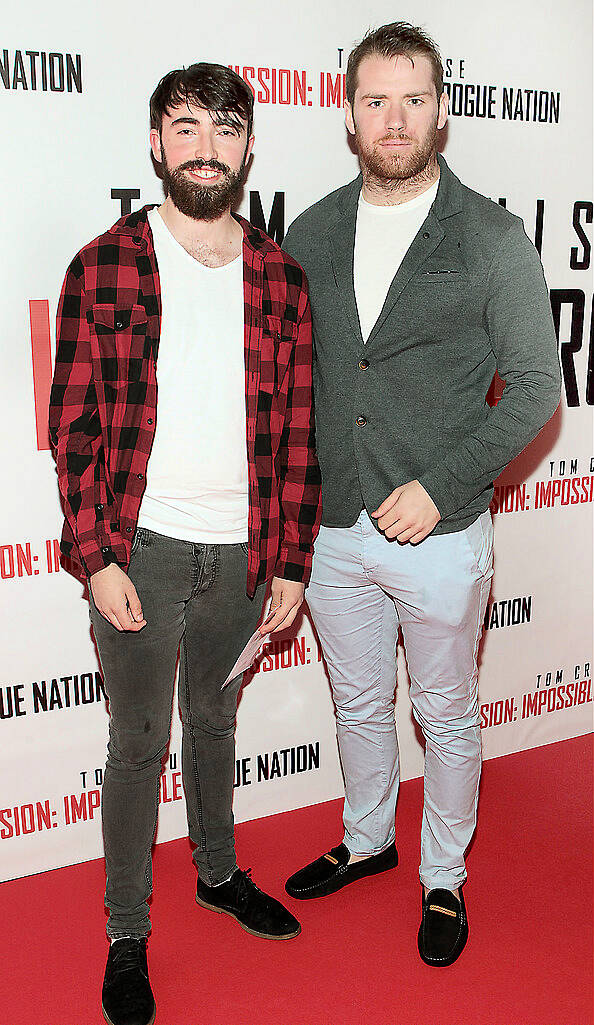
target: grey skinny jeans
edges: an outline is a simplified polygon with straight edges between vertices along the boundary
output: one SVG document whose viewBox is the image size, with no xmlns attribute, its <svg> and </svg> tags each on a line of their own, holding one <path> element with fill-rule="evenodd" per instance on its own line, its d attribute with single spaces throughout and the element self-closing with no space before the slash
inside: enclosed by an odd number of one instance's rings
<svg viewBox="0 0 594 1025">
<path fill-rule="evenodd" d="M 140 527 L 135 534 L 128 574 L 137 589 L 147 624 L 140 632 L 119 632 L 98 613 L 91 595 L 90 614 L 102 666 L 110 713 L 108 754 L 103 786 L 102 815 L 107 882 L 105 902 L 109 912 L 107 936 L 146 936 L 150 930 L 148 899 L 152 891 L 151 849 L 156 826 L 162 761 L 169 743 L 176 659 L 180 654 L 179 701 L 183 727 L 182 770 L 190 838 L 196 846 L 193 855 L 200 877 L 210 886 L 228 878 L 236 866 L 232 806 L 235 749 L 234 736 L 240 676 L 221 692 L 221 685 L 258 621 L 265 588 L 260 587 L 252 601 L 246 597 L 247 544 L 209 545 L 174 540 Z"/>
</svg>

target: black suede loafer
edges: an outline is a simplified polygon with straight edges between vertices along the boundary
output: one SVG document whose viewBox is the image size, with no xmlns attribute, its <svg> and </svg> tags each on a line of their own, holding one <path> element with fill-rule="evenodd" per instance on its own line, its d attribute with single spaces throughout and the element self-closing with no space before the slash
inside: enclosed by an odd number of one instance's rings
<svg viewBox="0 0 594 1025">
<path fill-rule="evenodd" d="M 235 919 L 244 930 L 252 935 L 269 939 L 288 939 L 298 936 L 301 931 L 301 926 L 291 913 L 278 901 L 264 893 L 255 885 L 249 874 L 251 870 L 243 871 L 237 868 L 229 881 L 216 886 L 208 886 L 198 878 L 196 900 L 199 905 L 215 912 L 226 914 Z"/>
<path fill-rule="evenodd" d="M 102 1009 L 105 1020 L 111 1025 L 152 1025 L 155 1019 L 156 1007 L 149 981 L 145 938 L 130 938 L 126 937 L 113 942 L 110 946 L 102 990 Z"/>
<path fill-rule="evenodd" d="M 468 937 L 468 925 L 464 900 L 461 888 L 459 900 L 451 890 L 439 888 L 429 891 L 426 898 L 422 890 L 422 918 L 418 936 L 418 948 L 422 961 L 431 966 L 448 966 L 455 962 L 464 948 Z"/>
<path fill-rule="evenodd" d="M 349 865 L 350 853 L 345 845 L 342 843 L 308 865 L 290 877 L 286 882 L 285 889 L 290 896 L 297 899 L 311 899 L 328 895 L 356 880 L 397 867 L 398 857 L 394 842 L 382 852 Z"/>
</svg>

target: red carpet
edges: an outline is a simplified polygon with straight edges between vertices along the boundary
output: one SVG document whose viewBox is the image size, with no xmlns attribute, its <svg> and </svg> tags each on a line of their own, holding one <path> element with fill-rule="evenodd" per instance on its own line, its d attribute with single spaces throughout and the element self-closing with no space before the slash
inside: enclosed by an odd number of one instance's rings
<svg viewBox="0 0 594 1025">
<path fill-rule="evenodd" d="M 149 946 L 152 981 L 158 1008 L 156 1025 L 592 1025 L 592 737 L 584 737 L 485 763 L 478 832 L 469 857 L 470 878 L 465 890 L 471 936 L 461 959 L 449 969 L 429 969 L 419 960 L 416 948 L 420 895 L 417 873 L 422 781 L 410 781 L 402 786 L 397 818 L 400 865 L 395 871 L 359 882 L 329 898 L 304 903 L 286 900 L 304 926 L 300 938 L 283 942 L 261 941 L 243 932 L 233 921 L 198 908 L 192 899 L 195 882 L 187 840 L 162 845 L 155 850 L 155 896 L 152 911 L 154 934 Z M 102 862 L 98 861 L 0 885 L 3 983 L 0 992 L 0 1025 L 100 1025 L 99 995 L 106 953 L 101 895 L 104 882 Z M 238 826 L 238 857 L 243 867 L 253 865 L 256 882 L 281 897 L 285 876 L 340 840 L 340 801 Z"/>
</svg>

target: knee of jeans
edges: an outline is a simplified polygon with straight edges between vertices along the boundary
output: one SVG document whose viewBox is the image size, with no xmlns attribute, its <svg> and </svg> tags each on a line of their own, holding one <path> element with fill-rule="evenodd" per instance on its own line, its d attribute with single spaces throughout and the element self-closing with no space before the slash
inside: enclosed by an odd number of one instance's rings
<svg viewBox="0 0 594 1025">
<path fill-rule="evenodd" d="M 169 743 L 169 737 L 163 736 L 161 731 L 156 735 L 151 728 L 151 723 L 146 721 L 142 731 L 135 731 L 110 728 L 110 734 L 108 746 L 107 766 L 125 772 L 142 773 L 145 777 L 161 770 L 161 764 Z"/>
<path fill-rule="evenodd" d="M 351 728 L 380 723 L 394 725 L 394 695 L 376 693 L 359 694 L 340 702 L 335 700 L 337 724 L 345 728 Z"/>
<path fill-rule="evenodd" d="M 199 713 L 185 709 L 181 709 L 181 718 L 184 728 L 202 732 L 214 737 L 225 738 L 234 734 L 236 723 L 236 710 L 225 712 L 220 709 L 214 709 L 207 706 L 201 708 Z"/>
<path fill-rule="evenodd" d="M 417 707 L 413 707 L 413 714 L 425 736 L 445 742 L 456 737 L 467 736 L 469 731 L 473 731 L 480 726 L 480 718 L 477 705 L 465 709 L 463 714 L 457 715 L 453 709 L 444 709 L 442 716 L 437 709 L 432 709 L 423 713 Z"/>
</svg>

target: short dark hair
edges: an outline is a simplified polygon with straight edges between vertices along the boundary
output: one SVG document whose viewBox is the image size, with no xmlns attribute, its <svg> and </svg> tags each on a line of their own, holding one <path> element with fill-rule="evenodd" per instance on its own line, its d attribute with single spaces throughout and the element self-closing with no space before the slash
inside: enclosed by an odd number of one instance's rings
<svg viewBox="0 0 594 1025">
<path fill-rule="evenodd" d="M 359 66 L 365 58 L 374 55 L 390 58 L 405 56 L 413 61 L 414 56 L 421 54 L 428 58 L 432 67 L 432 72 L 438 100 L 443 92 L 443 67 L 438 48 L 430 36 L 421 29 L 406 22 L 394 22 L 369 31 L 351 53 L 348 59 L 346 75 L 346 92 L 349 105 L 353 106 L 356 89 Z"/>
<path fill-rule="evenodd" d="M 245 81 L 234 71 L 222 65 L 202 62 L 180 69 L 171 71 L 161 79 L 150 99 L 150 112 L 151 128 L 161 131 L 163 118 L 173 107 L 190 102 L 218 115 L 221 123 L 231 123 L 234 127 L 238 127 L 237 119 L 229 118 L 230 113 L 247 122 L 247 136 L 251 135 L 253 123 L 253 93 Z"/>
</svg>

